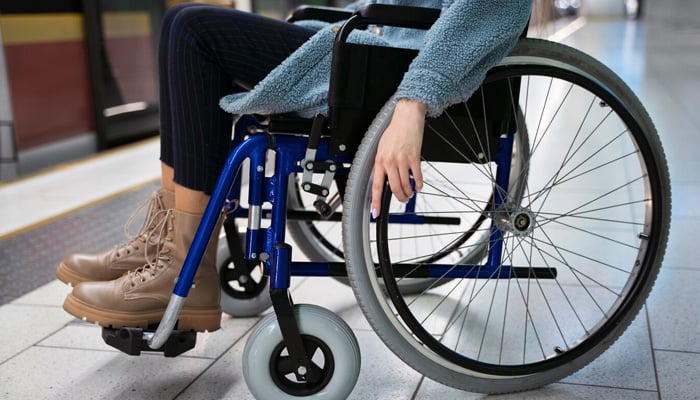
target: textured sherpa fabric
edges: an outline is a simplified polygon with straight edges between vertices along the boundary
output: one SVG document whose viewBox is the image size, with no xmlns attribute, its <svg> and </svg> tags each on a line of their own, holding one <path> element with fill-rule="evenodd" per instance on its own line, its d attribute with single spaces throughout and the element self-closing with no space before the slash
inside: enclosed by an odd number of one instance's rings
<svg viewBox="0 0 700 400">
<path fill-rule="evenodd" d="M 467 99 L 478 87 L 488 69 L 494 66 L 513 48 L 529 17 L 533 0 L 381 0 L 377 3 L 437 8 L 441 8 L 441 16 L 431 29 L 426 31 L 387 27 L 383 28 L 381 37 L 368 31 L 355 31 L 350 36 L 349 41 L 356 43 L 421 49 L 404 76 L 395 97 L 418 100 L 429 104 L 428 116 L 437 116 L 446 106 Z M 226 96 L 221 99 L 220 105 L 224 110 L 236 114 L 275 114 L 295 111 L 304 117 L 326 112 L 332 48 L 335 37 L 333 25 L 315 21 L 305 21 L 304 25 L 319 31 L 250 91 Z"/>
</svg>

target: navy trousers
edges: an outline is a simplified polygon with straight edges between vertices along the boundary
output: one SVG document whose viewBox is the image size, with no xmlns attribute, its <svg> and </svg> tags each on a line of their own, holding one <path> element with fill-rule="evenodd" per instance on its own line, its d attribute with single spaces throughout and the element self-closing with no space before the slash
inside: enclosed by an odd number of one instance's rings
<svg viewBox="0 0 700 400">
<path fill-rule="evenodd" d="M 218 103 L 222 96 L 252 87 L 313 35 L 316 31 L 281 21 L 222 7 L 190 3 L 174 6 L 167 11 L 162 22 L 158 57 L 161 137 L 161 161 L 175 170 L 175 182 L 190 189 L 211 193 L 229 152 L 232 130 L 232 115 L 221 110 Z"/>
</svg>

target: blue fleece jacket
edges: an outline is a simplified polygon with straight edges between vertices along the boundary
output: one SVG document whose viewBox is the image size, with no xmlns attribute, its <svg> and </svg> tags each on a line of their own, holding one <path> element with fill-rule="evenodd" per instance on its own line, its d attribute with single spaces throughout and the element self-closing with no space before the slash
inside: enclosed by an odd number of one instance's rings
<svg viewBox="0 0 700 400">
<path fill-rule="evenodd" d="M 505 57 L 515 44 L 527 21 L 531 11 L 532 0 L 378 0 L 377 3 L 441 8 L 441 15 L 437 22 L 427 31 L 388 27 L 384 27 L 380 36 L 368 31 L 354 31 L 348 40 L 357 43 L 420 49 L 419 54 L 412 62 L 397 91 L 395 98 L 408 98 L 428 103 L 428 116 L 438 116 L 446 106 L 465 100 L 478 88 L 487 71 Z M 224 110 L 236 114 L 275 114 L 295 111 L 304 117 L 326 112 L 332 48 L 335 37 L 332 25 L 316 21 L 304 21 L 304 25 L 319 31 L 284 61 L 250 91 L 226 96 L 221 99 L 220 105 Z"/>
</svg>

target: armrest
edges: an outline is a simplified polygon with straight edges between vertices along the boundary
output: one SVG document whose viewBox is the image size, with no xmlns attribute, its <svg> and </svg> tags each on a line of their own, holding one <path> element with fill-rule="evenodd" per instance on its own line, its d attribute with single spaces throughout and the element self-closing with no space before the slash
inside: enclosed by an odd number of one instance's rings
<svg viewBox="0 0 700 400">
<path fill-rule="evenodd" d="M 356 29 L 363 29 L 370 25 L 383 25 L 428 30 L 440 15 L 440 10 L 431 8 L 407 6 L 401 6 L 381 4 L 371 4 L 357 10 L 342 26 L 337 35 L 334 44 L 334 53 L 338 51 L 346 41 L 351 32 Z"/>
<path fill-rule="evenodd" d="M 347 19 L 351 17 L 353 12 L 342 8 L 318 6 L 301 6 L 296 8 L 286 20 L 288 22 L 293 22 L 303 20 L 318 20 L 331 23 Z"/>
<path fill-rule="evenodd" d="M 429 29 L 438 18 L 440 14 L 440 9 L 408 6 L 401 6 L 382 4 L 370 4 L 357 10 L 355 14 L 358 15 L 369 24 L 378 25 L 384 25 L 409 28 L 425 29 Z"/>
<path fill-rule="evenodd" d="M 336 34 L 333 47 L 333 56 L 331 70 L 332 77 L 345 61 L 343 49 L 351 32 L 356 29 L 364 29 L 371 25 L 379 25 L 418 29 L 428 30 L 440 16 L 441 10 L 433 8 L 379 4 L 370 4 L 356 10 L 348 20 L 344 22 Z"/>
</svg>

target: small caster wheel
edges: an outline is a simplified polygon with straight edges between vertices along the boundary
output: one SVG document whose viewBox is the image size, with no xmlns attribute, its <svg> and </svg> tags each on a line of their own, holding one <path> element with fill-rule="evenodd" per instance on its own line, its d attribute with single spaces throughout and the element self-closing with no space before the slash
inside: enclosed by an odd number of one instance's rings
<svg viewBox="0 0 700 400">
<path fill-rule="evenodd" d="M 307 353 L 312 362 L 312 366 L 320 375 L 320 379 L 315 383 L 298 380 L 295 373 L 295 366 L 290 361 L 275 314 L 271 314 L 263 318 L 252 333 L 246 344 L 243 357 L 243 373 L 249 389 L 256 399 L 297 399 L 302 396 L 317 399 L 346 399 L 354 388 L 360 369 L 360 355 L 359 346 L 353 332 L 342 319 L 328 310 L 314 305 L 303 304 L 294 306 L 294 311 Z"/>
<path fill-rule="evenodd" d="M 217 257 L 217 269 L 219 273 L 221 292 L 221 306 L 224 313 L 239 317 L 245 317 L 256 316 L 271 307 L 272 303 L 269 294 L 269 278 L 265 276 L 261 265 L 254 267 L 249 271 L 245 268 L 240 268 L 235 265 L 230 255 L 230 251 L 226 240 L 222 239 L 218 242 Z"/>
</svg>

